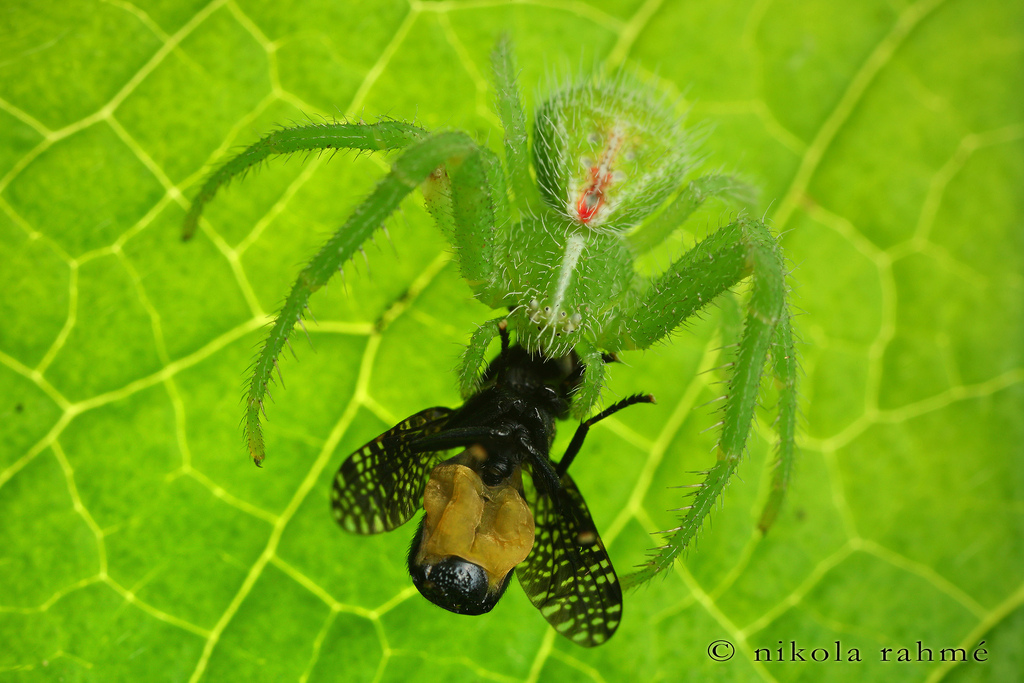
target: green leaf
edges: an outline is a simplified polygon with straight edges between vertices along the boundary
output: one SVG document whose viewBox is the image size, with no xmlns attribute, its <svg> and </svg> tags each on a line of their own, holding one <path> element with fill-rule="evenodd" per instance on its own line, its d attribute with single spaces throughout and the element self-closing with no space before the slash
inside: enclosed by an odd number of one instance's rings
<svg viewBox="0 0 1024 683">
<path fill-rule="evenodd" d="M 62 2 L 49 7 L 17 0 L 6 12 L 0 87 L 0 679 L 21 681 L 636 680 L 1008 680 L 1024 669 L 1024 223 L 1024 7 L 999 0 L 681 3 L 633 0 L 521 3 L 277 1 Z M 242 384 L 262 330 L 302 264 L 380 178 L 387 160 L 339 154 L 271 164 L 217 197 L 196 240 L 184 245 L 177 236 L 186 204 L 211 163 L 277 125 L 335 116 L 411 119 L 428 128 L 459 128 L 498 149 L 501 140 L 490 87 L 489 52 L 501 30 L 513 35 L 528 108 L 545 89 L 545 74 L 623 63 L 653 76 L 713 129 L 705 146 L 709 168 L 740 174 L 761 189 L 757 212 L 768 211 L 791 262 L 803 367 L 801 456 L 783 512 L 764 539 L 756 530 L 771 452 L 771 390 L 739 479 L 674 573 L 626 596 L 624 624 L 608 645 L 584 651 L 553 633 L 515 585 L 491 615 L 473 618 L 441 612 L 414 593 L 403 566 L 411 529 L 366 539 L 341 533 L 329 515 L 329 480 L 346 454 L 405 416 L 430 405 L 458 405 L 454 368 L 463 343 L 493 313 L 472 301 L 419 201 L 409 201 L 357 268 L 313 298 L 312 346 L 299 335 L 268 410 L 266 467 L 253 468 L 239 434 Z M 711 462 L 718 383 L 721 340 L 731 338 L 732 303 L 680 331 L 670 344 L 611 367 L 608 398 L 639 390 L 655 393 L 659 405 L 632 409 L 595 427 L 573 471 L 621 575 L 642 561 L 653 531 L 670 526 L 685 490 Z M 701 210 L 664 260 L 733 215 L 720 203 Z M 825 647 L 832 659 L 836 641 L 863 661 L 824 664 L 764 660 Z M 975 648 L 981 640 L 987 662 L 943 663 L 940 648 Z M 722 638 L 737 646 L 729 662 L 711 661 L 707 647 Z M 914 662 L 880 661 L 882 648 L 908 648 Z M 917 661 L 918 640 L 936 661 Z"/>
</svg>

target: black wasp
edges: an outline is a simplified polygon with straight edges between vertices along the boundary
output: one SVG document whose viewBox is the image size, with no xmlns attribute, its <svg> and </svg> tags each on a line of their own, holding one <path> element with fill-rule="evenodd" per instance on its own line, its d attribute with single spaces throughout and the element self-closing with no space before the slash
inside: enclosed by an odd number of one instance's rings
<svg viewBox="0 0 1024 683">
<path fill-rule="evenodd" d="M 582 366 L 575 355 L 555 360 L 533 355 L 518 345 L 510 346 L 507 331 L 501 327 L 502 353 L 488 366 L 481 389 L 456 410 L 437 406 L 415 413 L 353 453 L 341 466 L 334 479 L 331 503 L 335 520 L 347 531 L 363 534 L 387 532 L 407 522 L 422 505 L 426 512 L 413 539 L 407 562 L 415 586 L 432 603 L 459 614 L 482 614 L 491 610 L 506 590 L 514 567 L 527 596 L 556 630 L 581 646 L 598 646 L 613 635 L 621 619 L 622 595 L 616 574 L 582 496 L 567 471 L 592 425 L 629 405 L 654 401 L 650 395 L 629 396 L 579 425 L 563 458 L 556 464 L 549 456 L 557 419 L 567 418 L 571 396 L 582 380 Z M 455 456 L 443 460 L 447 451 L 460 449 Z"/>
</svg>

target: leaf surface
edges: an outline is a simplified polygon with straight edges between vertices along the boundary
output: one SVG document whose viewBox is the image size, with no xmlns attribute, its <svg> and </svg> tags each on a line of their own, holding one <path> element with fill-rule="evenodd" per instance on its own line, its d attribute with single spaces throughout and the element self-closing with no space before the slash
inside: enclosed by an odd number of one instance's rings
<svg viewBox="0 0 1024 683">
<path fill-rule="evenodd" d="M 1008 680 L 1024 668 L 1024 118 L 1024 7 L 995 0 L 868 0 L 840 8 L 830 2 L 397 2 L 76 2 L 51 7 L 14 3 L 0 74 L 0 678 L 23 681 L 634 680 L 638 673 L 655 680 Z M 459 128 L 500 151 L 501 135 L 490 91 L 489 52 L 501 30 L 513 35 L 528 108 L 550 85 L 547 74 L 626 65 L 652 77 L 709 127 L 706 164 L 752 181 L 790 259 L 803 367 L 801 456 L 783 512 L 764 539 L 757 531 L 772 443 L 771 387 L 746 459 L 722 506 L 672 574 L 625 596 L 624 622 L 608 645 L 585 651 L 558 637 L 514 585 L 492 614 L 470 619 L 439 610 L 415 594 L 403 565 L 412 527 L 372 538 L 343 534 L 329 515 L 330 478 L 347 454 L 404 417 L 430 405 L 459 405 L 452 368 L 473 329 L 494 314 L 471 299 L 420 201 L 409 201 L 361 259 L 312 300 L 318 323 L 296 336 L 267 413 L 267 460 L 262 471 L 248 462 L 238 426 L 242 384 L 263 330 L 302 264 L 382 176 L 387 159 L 339 154 L 272 162 L 216 198 L 195 241 L 177 239 L 186 204 L 211 164 L 275 126 L 325 117 L 399 118 L 431 128 Z M 716 399 L 735 306 L 728 299 L 662 346 L 612 367 L 607 399 L 641 390 L 658 396 L 658 406 L 632 408 L 594 428 L 572 471 L 621 575 L 642 561 L 656 530 L 672 527 L 686 489 L 713 460 Z M 661 264 L 734 215 L 730 206 L 707 206 L 654 261 Z M 830 665 L 788 661 L 792 648 L 858 650 L 861 661 Z M 988 662 L 943 663 L 939 649 L 984 642 Z M 736 645 L 729 662 L 711 661 L 707 647 L 722 638 Z M 881 661 L 881 648 L 909 648 L 913 662 Z M 936 661 L 916 661 L 919 640 Z"/>
</svg>

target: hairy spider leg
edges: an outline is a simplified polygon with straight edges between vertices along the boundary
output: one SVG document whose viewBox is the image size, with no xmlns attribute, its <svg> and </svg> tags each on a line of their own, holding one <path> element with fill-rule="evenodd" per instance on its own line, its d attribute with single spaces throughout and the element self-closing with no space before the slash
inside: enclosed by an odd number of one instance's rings
<svg viewBox="0 0 1024 683">
<path fill-rule="evenodd" d="M 762 533 L 766 533 L 777 516 L 789 484 L 796 455 L 795 441 L 796 423 L 798 409 L 797 400 L 797 362 L 790 316 L 784 314 L 779 321 L 771 348 L 774 375 L 779 383 L 779 401 L 775 428 L 779 436 L 776 459 L 773 464 L 773 476 L 768 500 L 765 505 L 758 526 Z"/>
<path fill-rule="evenodd" d="M 526 118 L 517 81 L 518 70 L 509 37 L 504 35 L 499 38 L 491 57 L 495 80 L 497 110 L 505 133 L 504 143 L 505 161 L 511 187 L 520 218 L 538 214 L 543 204 L 530 172 L 530 157 L 528 146 Z"/>
<path fill-rule="evenodd" d="M 224 163 L 206 178 L 190 207 L 183 224 L 182 241 L 188 241 L 194 234 L 203 210 L 220 189 L 236 177 L 247 172 L 270 157 L 306 151 L 341 150 L 385 151 L 403 148 L 427 136 L 428 131 L 408 123 L 396 121 L 382 121 L 373 124 L 325 123 L 277 130 L 267 135 Z"/>
<path fill-rule="evenodd" d="M 762 221 L 742 218 L 717 230 L 680 258 L 642 294 L 624 308 L 619 336 L 637 348 L 647 348 L 669 334 L 676 326 L 741 280 L 752 275 L 752 289 L 749 307 L 724 406 L 717 462 L 707 473 L 688 510 L 658 553 L 638 572 L 627 578 L 634 583 L 645 581 L 670 566 L 695 535 L 736 468 L 744 450 L 756 408 L 762 372 L 771 351 L 773 371 L 781 384 L 779 412 L 779 445 L 772 492 L 761 521 L 770 522 L 778 510 L 795 454 L 796 365 L 786 297 L 785 270 L 778 242 Z"/>
<path fill-rule="evenodd" d="M 731 176 L 711 174 L 696 179 L 687 184 L 671 202 L 656 216 L 627 236 L 627 240 L 634 254 L 643 254 L 662 243 L 675 231 L 708 199 L 714 197 L 742 202 L 750 201 L 754 192 L 751 186 Z"/>
<path fill-rule="evenodd" d="M 488 347 L 498 333 L 500 327 L 508 319 L 504 315 L 485 322 L 474 331 L 466 348 L 463 352 L 460 361 L 458 373 L 460 392 L 464 399 L 476 393 L 482 378 L 481 371 L 485 364 L 485 359 Z"/>
<path fill-rule="evenodd" d="M 444 132 L 421 139 L 408 146 L 367 199 L 355 209 L 342 226 L 335 232 L 301 271 L 278 315 L 255 362 L 246 398 L 245 433 L 251 457 L 258 466 L 262 463 L 265 453 L 260 421 L 264 398 L 280 355 L 293 329 L 307 311 L 310 295 L 327 283 L 399 206 L 401 201 L 443 164 L 453 164 L 471 178 L 485 162 L 486 154 L 466 134 L 458 132 Z M 474 240 L 477 236 L 475 228 L 465 228 L 460 222 L 464 217 L 456 213 L 453 222 L 454 229 L 451 237 L 459 253 L 474 253 L 471 249 L 460 249 L 462 239 Z M 469 268 L 476 269 L 479 265 L 471 260 Z M 486 196 L 488 191 L 480 189 L 479 194 Z M 316 130 L 308 130 L 306 134 L 315 135 Z"/>
</svg>

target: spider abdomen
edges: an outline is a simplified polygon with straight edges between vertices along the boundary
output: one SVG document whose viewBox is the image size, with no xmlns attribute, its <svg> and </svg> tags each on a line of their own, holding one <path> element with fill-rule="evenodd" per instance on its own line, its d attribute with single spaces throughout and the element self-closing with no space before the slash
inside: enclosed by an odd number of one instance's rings
<svg viewBox="0 0 1024 683">
<path fill-rule="evenodd" d="M 534 156 L 538 185 L 547 204 L 577 226 L 596 231 L 621 232 L 640 222 L 665 200 L 692 165 L 691 141 L 669 102 L 635 77 L 621 76 L 614 79 L 583 83 L 554 93 L 539 110 L 535 121 Z"/>
</svg>

